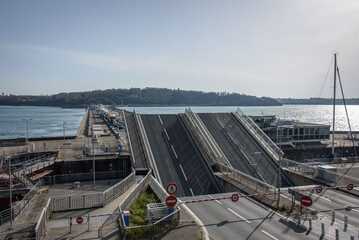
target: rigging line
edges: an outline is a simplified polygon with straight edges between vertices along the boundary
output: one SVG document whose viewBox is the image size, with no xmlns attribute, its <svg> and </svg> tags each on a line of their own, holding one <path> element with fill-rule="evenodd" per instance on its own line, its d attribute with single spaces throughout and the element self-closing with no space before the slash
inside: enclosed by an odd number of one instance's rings
<svg viewBox="0 0 359 240">
<path fill-rule="evenodd" d="M 350 135 L 352 142 L 354 150 L 355 156 L 357 156 L 357 153 L 354 140 L 352 133 L 350 122 L 347 109 L 346 103 L 343 90 L 342 84 L 339 72 L 339 68 L 337 66 L 338 80 L 339 78 L 340 87 L 343 99 L 343 101 L 345 109 L 347 119 L 350 133 Z"/>
<path fill-rule="evenodd" d="M 334 56 L 333 56 L 330 63 L 328 70 L 326 74 L 326 76 L 323 83 L 318 97 L 317 101 L 316 105 L 317 104 L 319 103 L 319 99 L 321 98 L 324 87 L 326 82 L 328 78 L 329 72 L 332 66 L 334 58 Z"/>
</svg>

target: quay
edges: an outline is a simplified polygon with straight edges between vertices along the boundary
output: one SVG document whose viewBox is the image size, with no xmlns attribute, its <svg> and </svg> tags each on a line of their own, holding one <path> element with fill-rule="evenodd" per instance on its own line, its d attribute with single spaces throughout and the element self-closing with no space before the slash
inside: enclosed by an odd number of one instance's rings
<svg viewBox="0 0 359 240">
<path fill-rule="evenodd" d="M 329 141 L 312 145 L 303 143 L 295 148 L 283 146 L 278 147 L 249 117 L 239 110 L 232 113 L 205 113 L 197 114 L 188 109 L 184 113 L 176 115 L 156 114 L 143 115 L 109 107 L 98 105 L 87 108 L 76 136 L 42 138 L 31 138 L 27 141 L 5 140 L 0 143 L 0 153 L 3 172 L 1 176 L 3 181 L 0 191 L 2 196 L 10 196 L 8 170 L 12 172 L 12 198 L 14 210 L 12 218 L 9 209 L 4 209 L 0 215 L 0 239 L 16 238 L 29 239 L 56 239 L 67 238 L 90 239 L 97 238 L 118 239 L 127 230 L 137 232 L 122 222 L 124 213 L 140 194 L 150 188 L 163 203 L 168 195 L 165 189 L 168 184 L 174 182 L 179 186 L 176 195 L 179 199 L 191 196 L 203 196 L 211 194 L 223 194 L 234 190 L 252 194 L 265 193 L 279 187 L 293 187 L 303 184 L 320 184 L 332 186 L 354 183 L 353 189 L 344 192 L 358 195 L 359 180 L 355 178 L 359 170 L 356 166 L 357 158 L 349 147 L 351 142 L 345 137 L 345 133 L 334 135 L 338 153 L 346 154 L 344 158 L 336 159 L 331 167 L 336 169 L 333 173 L 313 164 L 299 161 L 323 156 L 327 151 Z M 201 228 L 187 207 L 175 207 L 171 229 L 176 228 L 169 232 L 159 233 L 163 239 L 172 239 L 178 237 L 199 239 Z M 277 199 L 269 197 L 261 201 L 273 208 Z M 85 220 L 85 224 L 73 222 L 79 217 Z M 354 138 L 354 144 L 358 145 L 359 140 Z M 11 160 L 11 169 L 7 166 Z M 166 214 L 161 216 L 165 220 Z"/>
</svg>

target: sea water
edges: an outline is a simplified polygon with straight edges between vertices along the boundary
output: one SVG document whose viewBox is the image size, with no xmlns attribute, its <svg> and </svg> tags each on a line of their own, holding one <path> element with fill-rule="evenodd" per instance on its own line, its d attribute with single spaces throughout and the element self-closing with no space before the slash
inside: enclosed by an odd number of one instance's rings
<svg viewBox="0 0 359 240">
<path fill-rule="evenodd" d="M 0 139 L 25 138 L 29 133 L 29 137 L 38 137 L 63 136 L 65 129 L 65 136 L 76 135 L 76 134 L 85 112 L 85 109 L 67 109 L 56 107 L 11 106 L 0 106 Z M 333 107 L 329 105 L 284 105 L 282 106 L 268 106 L 246 107 L 240 107 L 247 115 L 258 115 L 262 114 L 269 115 L 275 115 L 282 119 L 293 119 L 298 121 L 332 125 L 332 113 Z M 187 107 L 127 107 L 126 110 L 131 111 L 135 111 L 141 114 L 173 114 L 184 113 Z M 207 113 L 232 112 L 237 110 L 237 106 L 226 106 L 222 107 L 216 106 L 191 106 L 192 111 L 198 113 Z M 336 108 L 336 131 L 347 131 L 349 129 L 345 112 L 344 106 L 338 105 Z M 347 107 L 351 126 L 353 131 L 359 131 L 359 105 L 351 105 Z M 29 126 L 27 132 L 27 121 Z"/>
<path fill-rule="evenodd" d="M 72 136 L 76 134 L 84 115 L 86 109 L 68 109 L 56 107 L 45 107 L 23 106 L 0 106 L 0 139 L 26 138 L 28 133 L 29 138 L 36 137 L 46 137 L 63 136 L 65 131 L 65 136 Z"/>
</svg>

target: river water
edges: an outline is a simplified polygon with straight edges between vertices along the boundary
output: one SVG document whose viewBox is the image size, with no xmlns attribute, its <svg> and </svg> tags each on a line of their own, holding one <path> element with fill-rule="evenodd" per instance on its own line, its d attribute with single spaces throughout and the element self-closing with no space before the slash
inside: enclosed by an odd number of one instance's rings
<svg viewBox="0 0 359 240">
<path fill-rule="evenodd" d="M 29 125 L 29 137 L 59 136 L 63 136 L 64 124 L 65 121 L 65 135 L 75 135 L 85 113 L 85 109 L 65 109 L 54 107 L 10 106 L 0 106 L 0 139 L 4 139 L 26 137 L 27 133 L 27 121 L 23 119 L 33 119 L 28 121 Z M 257 115 L 261 114 L 274 115 L 284 119 L 294 119 L 300 121 L 332 125 L 332 106 L 328 105 L 282 105 L 284 106 L 246 107 L 240 107 L 247 115 Z M 135 107 L 136 112 L 142 114 L 172 114 L 183 113 L 186 107 Z M 349 129 L 345 112 L 344 106 L 336 106 L 336 130 L 346 131 Z M 359 131 L 359 105 L 351 105 L 347 106 L 352 129 L 354 131 Z M 199 113 L 233 112 L 237 110 L 237 107 L 204 107 L 191 107 L 192 111 Z M 127 107 L 126 110 L 133 111 L 133 107 Z"/>
</svg>

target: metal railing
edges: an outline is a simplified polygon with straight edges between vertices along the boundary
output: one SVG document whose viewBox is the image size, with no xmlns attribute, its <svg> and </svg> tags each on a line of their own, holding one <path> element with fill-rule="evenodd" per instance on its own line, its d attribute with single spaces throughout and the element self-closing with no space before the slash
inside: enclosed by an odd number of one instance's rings
<svg viewBox="0 0 359 240">
<path fill-rule="evenodd" d="M 65 184 L 63 183 L 71 184 L 76 181 L 89 181 L 93 180 L 93 173 L 78 173 L 74 174 L 68 174 L 49 176 L 43 179 L 46 181 L 46 184 L 50 184 L 54 185 L 59 184 Z M 123 178 L 125 174 L 125 170 L 120 170 L 116 171 L 96 172 L 96 179 L 100 179 L 104 180 L 109 179 L 118 179 Z"/>
<path fill-rule="evenodd" d="M 41 214 L 38 220 L 35 228 L 35 232 L 36 240 L 40 240 L 45 232 L 46 228 L 46 225 L 49 220 L 50 212 L 49 208 L 51 199 L 48 199 L 48 201 L 46 205 L 43 209 Z"/>
<path fill-rule="evenodd" d="M 231 165 L 217 144 L 201 120 L 198 116 L 198 115 L 192 112 L 191 109 L 185 109 L 185 114 L 187 121 L 188 119 L 187 124 L 190 129 L 192 133 L 196 138 L 204 153 L 204 154 L 209 161 L 209 164 L 212 165 L 216 164 L 218 162 L 231 166 Z"/>
<path fill-rule="evenodd" d="M 156 178 L 161 183 L 162 183 L 155 161 L 150 145 L 145 129 L 141 118 L 135 113 L 134 112 L 136 122 L 139 127 L 140 134 L 139 134 L 144 147 L 145 153 L 146 156 L 150 165 L 151 169 L 153 172 Z"/>
<path fill-rule="evenodd" d="M 278 161 L 279 161 L 278 157 L 282 157 L 284 154 L 272 140 L 259 128 L 257 124 L 253 122 L 253 120 L 249 117 L 238 107 L 236 112 L 234 112 L 234 116 L 244 125 L 245 125 L 248 130 L 256 137 L 259 142 L 268 152 L 270 154 Z"/>
<path fill-rule="evenodd" d="M 122 229 L 126 240 L 135 239 L 154 239 L 160 236 L 171 229 L 175 228 L 179 223 L 180 219 L 180 211 L 178 208 L 177 210 L 154 223 L 153 224 L 141 226 L 125 227 Z"/>
<path fill-rule="evenodd" d="M 39 180 L 34 186 L 26 195 L 23 199 L 12 204 L 13 219 L 14 219 L 22 213 L 26 207 L 30 202 L 36 194 L 41 184 Z M 11 214 L 10 209 L 7 209 L 0 212 L 0 225 L 1 225 L 11 220 Z"/>
<path fill-rule="evenodd" d="M 221 173 L 230 178 L 256 191 L 257 192 L 262 192 L 266 193 L 269 191 L 275 191 L 275 187 L 258 179 L 246 174 L 241 172 L 236 169 L 230 167 L 219 163 L 217 163 L 216 166 Z"/>
<path fill-rule="evenodd" d="M 120 182 L 101 193 L 84 194 L 80 195 L 74 195 L 59 197 L 53 197 L 49 199 L 51 199 L 50 206 L 50 211 L 64 211 L 69 210 L 89 208 L 96 207 L 100 207 L 106 204 L 119 194 L 127 190 L 136 179 L 135 173 L 133 172 Z"/>
<path fill-rule="evenodd" d="M 325 166 L 301 163 L 291 160 L 283 158 L 280 159 L 282 169 L 285 168 L 298 174 L 307 177 L 320 181 L 324 182 L 329 185 L 335 185 L 333 186 L 342 185 L 346 185 L 351 183 L 355 185 L 359 185 L 359 179 L 355 177 L 349 176 L 345 174 L 338 173 L 335 168 L 328 168 L 326 164 Z"/>
<path fill-rule="evenodd" d="M 147 174 L 140 182 L 124 200 L 119 206 L 119 210 L 120 212 L 128 208 L 137 198 L 140 194 L 143 189 L 144 189 L 145 185 L 149 184 L 149 180 L 151 176 L 151 169 Z"/>
</svg>

